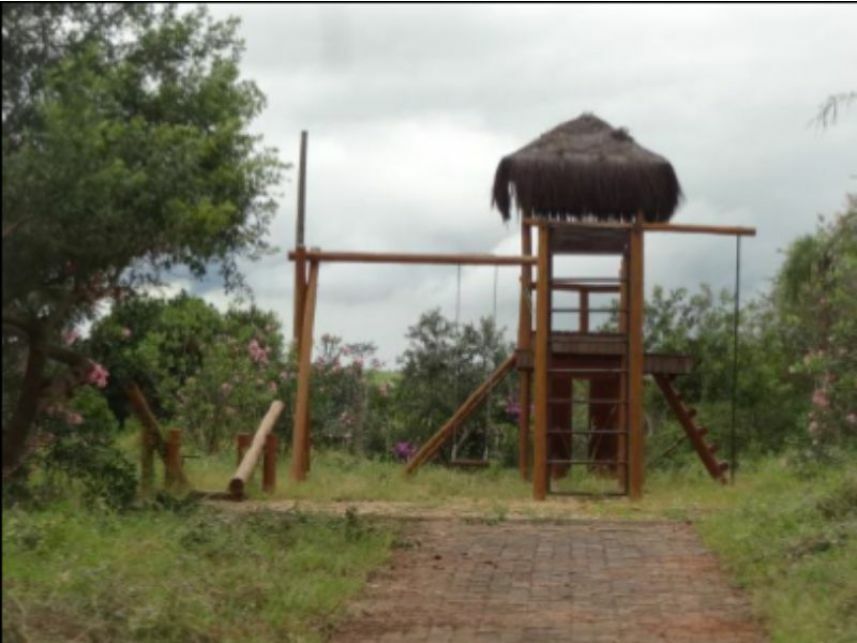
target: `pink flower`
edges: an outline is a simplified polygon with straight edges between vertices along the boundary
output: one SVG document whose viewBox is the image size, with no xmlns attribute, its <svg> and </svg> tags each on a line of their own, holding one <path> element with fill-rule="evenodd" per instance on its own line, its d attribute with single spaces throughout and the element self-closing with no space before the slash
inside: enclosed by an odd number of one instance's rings
<svg viewBox="0 0 857 643">
<path fill-rule="evenodd" d="M 268 355 L 269 349 L 263 348 L 259 343 L 257 339 L 253 338 L 248 344 L 248 352 L 252 361 L 256 363 L 267 364 L 268 360 Z"/>
<path fill-rule="evenodd" d="M 225 382 L 221 384 L 220 388 L 221 392 L 224 396 L 229 395 L 229 393 L 233 390 L 233 386 L 229 382 Z"/>
<path fill-rule="evenodd" d="M 845 419 L 847 423 L 853 426 L 853 425 L 857 425 L 857 413 L 852 412 L 847 415 Z"/>
<path fill-rule="evenodd" d="M 290 377 L 289 373 L 286 371 L 281 371 L 279 375 L 281 380 L 283 381 L 287 381 L 291 378 Z"/>
<path fill-rule="evenodd" d="M 75 343 L 79 337 L 79 332 L 75 329 L 70 329 L 63 332 L 62 338 L 65 345 L 69 346 Z"/>
<path fill-rule="evenodd" d="M 74 426 L 77 426 L 82 424 L 84 420 L 83 416 L 79 413 L 75 412 L 67 412 L 65 418 L 67 423 Z"/>
<path fill-rule="evenodd" d="M 99 388 L 103 389 L 107 386 L 109 375 L 109 371 L 102 365 L 96 362 L 90 362 L 90 368 L 86 375 L 86 379 L 87 383 L 92 384 Z"/>
<path fill-rule="evenodd" d="M 277 392 L 277 385 L 274 381 L 270 381 L 268 384 L 268 388 L 270 392 L 275 393 Z"/>
<path fill-rule="evenodd" d="M 123 327 L 120 332 L 121 336 L 123 339 L 127 339 L 131 338 L 132 334 L 132 333 L 131 329 L 127 327 Z"/>
<path fill-rule="evenodd" d="M 812 403 L 816 406 L 823 408 L 828 408 L 830 403 L 827 393 L 824 389 L 816 389 L 813 394 L 812 399 Z"/>
</svg>

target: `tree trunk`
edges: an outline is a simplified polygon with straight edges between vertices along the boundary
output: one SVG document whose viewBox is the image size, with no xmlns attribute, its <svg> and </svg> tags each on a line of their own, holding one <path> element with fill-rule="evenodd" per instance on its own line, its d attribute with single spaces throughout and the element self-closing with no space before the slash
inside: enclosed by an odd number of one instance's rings
<svg viewBox="0 0 857 643">
<path fill-rule="evenodd" d="M 47 361 L 46 349 L 40 330 L 30 329 L 27 362 L 19 398 L 13 415 L 3 430 L 3 480 L 11 476 L 20 465 L 26 450 L 32 427 L 38 413 L 42 390 L 44 372 Z"/>
</svg>

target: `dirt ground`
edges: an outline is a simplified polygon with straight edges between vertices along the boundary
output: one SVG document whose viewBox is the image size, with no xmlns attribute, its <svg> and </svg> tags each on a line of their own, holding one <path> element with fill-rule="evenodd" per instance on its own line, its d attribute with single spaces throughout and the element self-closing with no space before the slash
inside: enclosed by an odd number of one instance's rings
<svg viewBox="0 0 857 643">
<path fill-rule="evenodd" d="M 406 528 L 406 546 L 396 551 L 389 566 L 373 575 L 360 598 L 348 607 L 347 615 L 331 640 L 341 643 L 361 641 L 444 642 L 492 641 L 501 642 L 569 641 L 591 643 L 614 641 L 646 643 L 655 641 L 741 643 L 767 640 L 761 627 L 754 622 L 746 597 L 727 583 L 714 558 L 701 544 L 692 527 L 678 522 L 583 521 L 561 524 L 514 522 L 481 523 L 447 519 L 410 522 Z"/>
</svg>

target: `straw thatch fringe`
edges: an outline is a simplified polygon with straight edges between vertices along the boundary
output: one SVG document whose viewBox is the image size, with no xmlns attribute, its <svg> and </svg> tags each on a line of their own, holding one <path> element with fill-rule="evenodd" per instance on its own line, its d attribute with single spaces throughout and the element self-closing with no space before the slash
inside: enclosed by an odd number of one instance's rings
<svg viewBox="0 0 857 643">
<path fill-rule="evenodd" d="M 493 188 L 493 202 L 505 220 L 509 219 L 513 199 L 520 211 L 537 216 L 569 219 L 628 220 L 641 211 L 647 221 L 668 221 L 681 199 L 681 189 L 676 175 L 669 161 L 637 144 L 624 129 L 615 129 L 597 117 L 586 114 L 551 130 L 520 150 L 503 158 L 497 168 Z"/>
</svg>

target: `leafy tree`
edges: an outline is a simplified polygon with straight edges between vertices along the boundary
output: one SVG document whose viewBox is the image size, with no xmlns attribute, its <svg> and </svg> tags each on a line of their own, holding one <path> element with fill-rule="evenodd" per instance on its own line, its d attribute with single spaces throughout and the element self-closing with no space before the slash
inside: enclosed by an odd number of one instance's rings
<svg viewBox="0 0 857 643">
<path fill-rule="evenodd" d="M 82 378 L 103 381 L 106 376 L 87 357 L 60 344 L 59 337 L 80 321 L 93 316 L 103 301 L 123 299 L 146 285 L 160 283 L 166 272 L 182 265 L 197 277 L 215 266 L 229 287 L 241 286 L 238 258 L 257 256 L 266 249 L 264 236 L 275 206 L 269 195 L 281 168 L 274 155 L 246 130 L 263 106 L 263 96 L 254 84 L 240 78 L 238 65 L 242 48 L 235 21 L 215 22 L 203 8 L 180 11 L 173 5 L 108 6 L 19 3 L 3 6 L 3 129 L 2 133 L 3 275 L 3 343 L 16 356 L 4 361 L 3 476 L 20 464 L 34 420 L 52 395 L 61 395 Z M 72 368 L 62 384 L 48 361 L 54 360 Z"/>
<path fill-rule="evenodd" d="M 407 334 L 410 344 L 401 358 L 401 378 L 395 390 L 397 432 L 399 438 L 421 442 L 431 436 L 453 413 L 466 398 L 508 355 L 510 348 L 503 339 L 503 334 L 490 318 L 484 318 L 476 325 L 469 324 L 457 325 L 444 317 L 438 309 L 423 314 Z M 508 419 L 503 412 L 510 392 L 508 387 L 493 394 L 487 417 L 477 413 L 462 429 L 462 434 L 471 429 L 479 438 L 486 439 L 487 423 L 499 424 Z"/>
<path fill-rule="evenodd" d="M 807 379 L 812 408 L 808 417 L 809 433 L 816 444 L 839 442 L 842 438 L 857 437 L 857 196 L 849 195 L 846 210 L 827 221 L 822 218 L 815 233 L 798 239 L 790 247 L 776 282 L 774 298 L 791 359 L 790 371 Z"/>
</svg>

